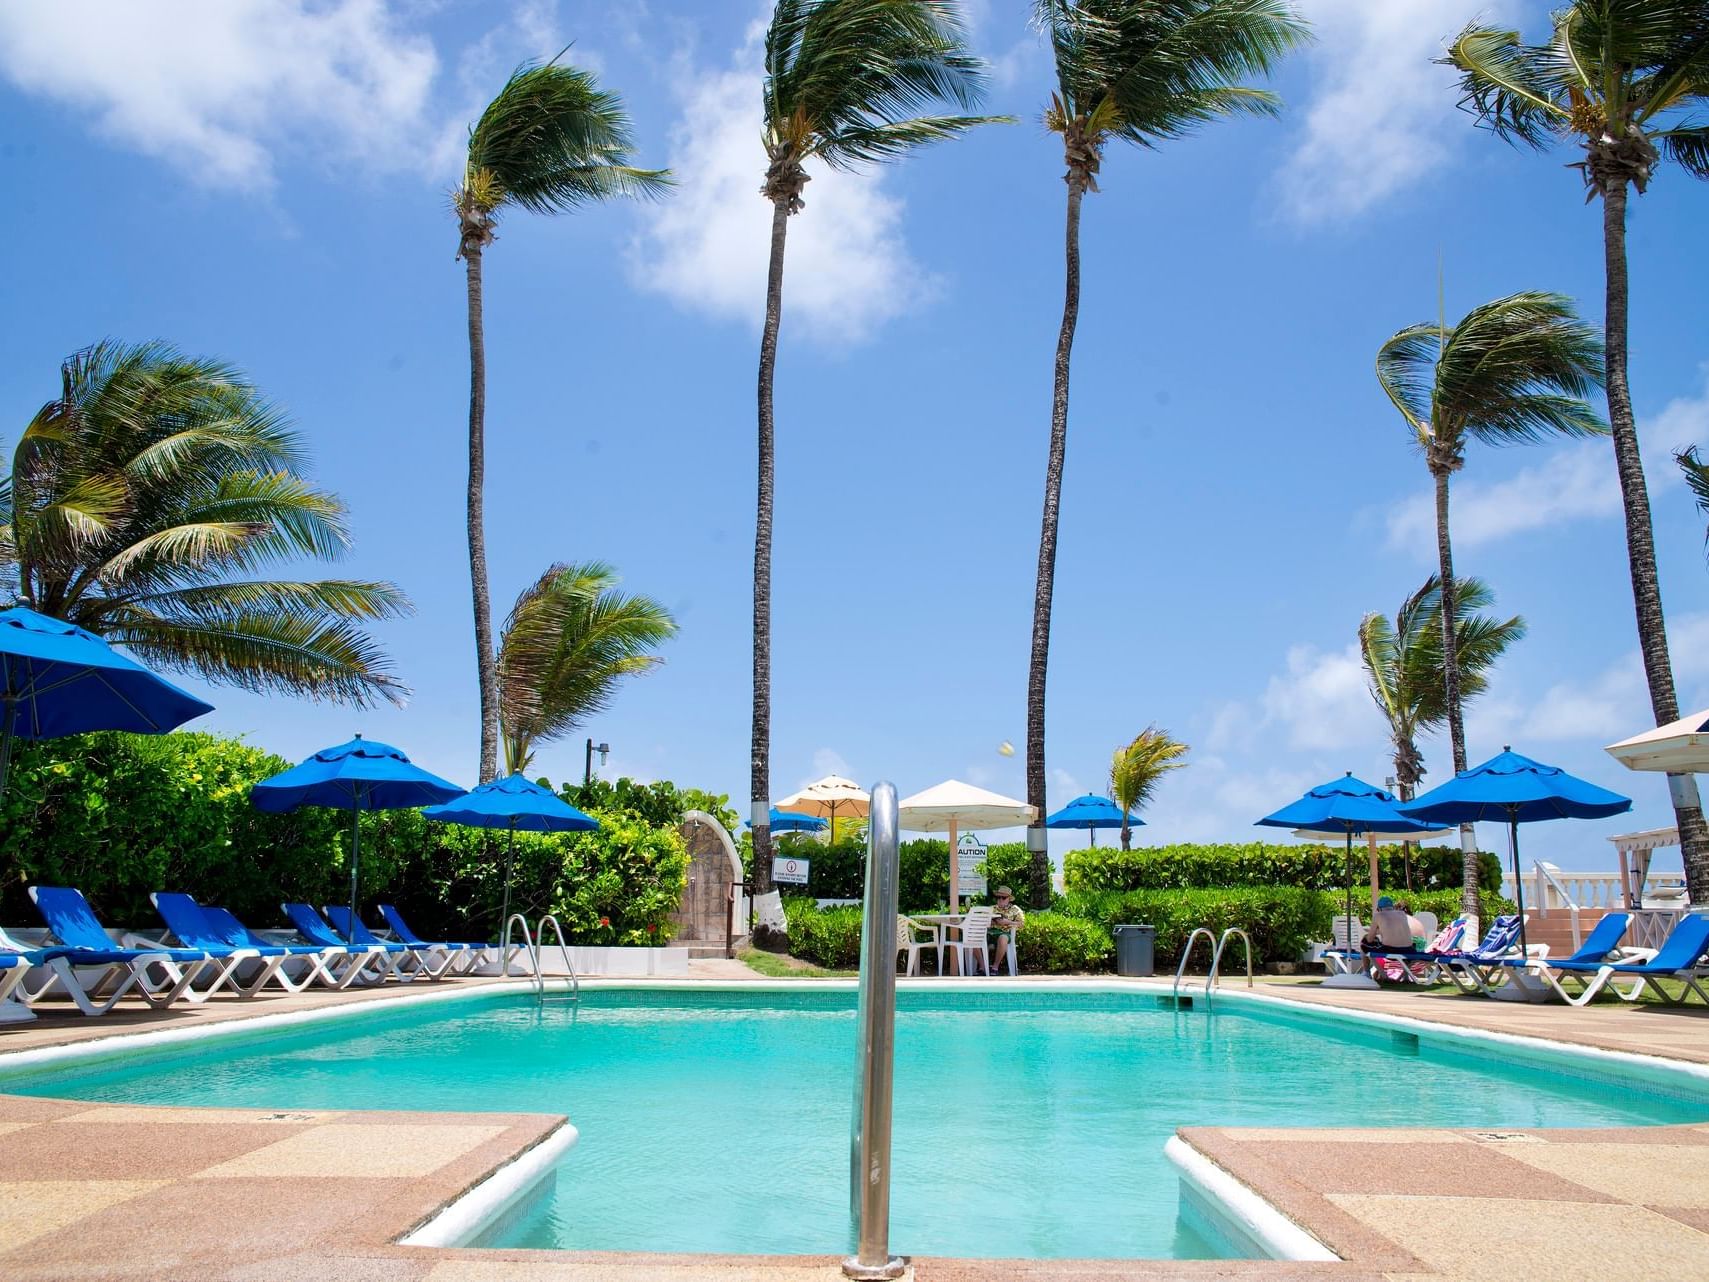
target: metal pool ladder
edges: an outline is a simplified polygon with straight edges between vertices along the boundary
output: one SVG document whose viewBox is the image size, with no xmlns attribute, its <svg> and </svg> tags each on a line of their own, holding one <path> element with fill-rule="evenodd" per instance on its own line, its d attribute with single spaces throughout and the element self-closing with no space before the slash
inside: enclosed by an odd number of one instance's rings
<svg viewBox="0 0 1709 1282">
<path fill-rule="evenodd" d="M 508 977 L 510 966 L 512 926 L 520 927 L 522 939 L 521 946 L 528 956 L 538 1000 L 545 1002 L 546 991 L 541 963 L 541 948 L 544 942 L 546 925 L 550 924 L 568 972 L 569 985 L 566 991 L 573 1001 L 579 1003 L 579 982 L 559 922 L 553 913 L 541 917 L 535 930 L 531 932 L 526 918 L 520 913 L 514 913 L 507 919 L 501 946 L 501 973 Z"/>
<path fill-rule="evenodd" d="M 1186 966 L 1198 937 L 1203 935 L 1212 946 L 1211 964 L 1205 982 L 1205 997 L 1208 1003 L 1216 987 L 1220 982 L 1220 961 L 1230 937 L 1238 937 L 1244 945 L 1247 988 L 1253 987 L 1252 955 L 1249 937 L 1241 928 L 1231 927 L 1224 930 L 1219 938 L 1207 927 L 1201 926 L 1193 930 L 1181 955 L 1175 976 L 1172 991 L 1172 1003 L 1179 1008 L 1182 1004 L 1180 990 Z"/>
</svg>

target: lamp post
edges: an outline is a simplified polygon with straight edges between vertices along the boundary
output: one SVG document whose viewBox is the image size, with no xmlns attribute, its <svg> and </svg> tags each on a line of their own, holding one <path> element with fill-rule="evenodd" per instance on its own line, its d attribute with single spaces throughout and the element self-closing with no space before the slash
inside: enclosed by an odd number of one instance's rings
<svg viewBox="0 0 1709 1282">
<path fill-rule="evenodd" d="M 586 751 L 584 765 L 584 788 L 591 783 L 592 765 L 592 756 L 596 750 L 600 755 L 600 763 L 603 768 L 610 750 L 610 745 L 606 743 L 596 743 L 589 737 L 586 742 Z"/>
</svg>

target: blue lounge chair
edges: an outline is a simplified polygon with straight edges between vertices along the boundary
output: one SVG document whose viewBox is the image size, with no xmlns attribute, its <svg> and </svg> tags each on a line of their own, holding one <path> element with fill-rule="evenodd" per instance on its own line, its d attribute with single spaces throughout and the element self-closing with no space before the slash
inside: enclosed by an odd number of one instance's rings
<svg viewBox="0 0 1709 1282">
<path fill-rule="evenodd" d="M 280 969 L 278 981 L 290 991 L 299 991 L 314 983 L 337 990 L 383 977 L 383 973 L 370 973 L 370 953 L 364 949 L 352 950 L 344 944 L 276 944 L 253 931 L 223 907 L 198 905 L 210 926 L 225 942 L 234 946 L 259 948 L 281 947 L 288 955 Z M 289 975 L 290 968 L 299 960 L 308 964 L 305 973 L 296 979 Z"/>
<path fill-rule="evenodd" d="M 1694 992 L 1709 1005 L 1709 995 L 1698 981 L 1709 977 L 1709 916 L 1689 913 L 1677 923 L 1660 948 L 1646 960 L 1611 962 L 1575 962 L 1563 959 L 1552 966 L 1563 976 L 1590 976 L 1582 993 L 1566 999 L 1575 1006 L 1586 1005 L 1605 985 L 1626 1002 L 1637 1002 L 1646 987 L 1651 987 L 1664 1002 L 1676 1001 L 1655 980 L 1667 978 L 1683 981 L 1688 992 Z M 1623 977 L 1637 979 L 1630 989 L 1622 990 L 1614 980 Z"/>
<path fill-rule="evenodd" d="M 322 910 L 326 918 L 339 933 L 359 944 L 379 944 L 406 950 L 413 974 L 435 980 L 442 979 L 458 956 L 445 945 L 415 942 L 381 940 L 344 906 L 326 905 Z"/>
<path fill-rule="evenodd" d="M 451 973 L 465 973 L 474 969 L 487 952 L 493 949 L 492 945 L 469 942 L 442 942 L 434 943 L 420 939 L 404 920 L 394 905 L 382 903 L 377 906 L 387 925 L 396 939 L 407 944 L 426 944 L 460 954 L 461 964 L 453 967 Z"/>
<path fill-rule="evenodd" d="M 400 963 L 411 958 L 406 945 L 375 940 L 371 942 L 351 942 L 340 936 L 309 903 L 288 902 L 281 905 L 282 910 L 302 938 L 310 944 L 345 947 L 354 955 L 360 955 L 374 965 L 376 981 L 391 978 L 407 981 L 415 976 L 399 968 Z"/>
<path fill-rule="evenodd" d="M 48 970 L 50 979 L 25 997 L 32 1006 L 58 985 L 85 1015 L 96 1016 L 109 1012 L 123 996 L 133 991 L 152 1007 L 163 1008 L 190 992 L 192 982 L 210 962 L 206 953 L 198 949 L 153 948 L 143 949 L 125 948 L 115 945 L 80 892 L 72 888 L 31 886 L 28 892 L 50 931 L 63 947 L 50 948 L 40 964 Z M 87 983 L 76 973 L 78 968 L 100 968 L 99 976 Z"/>
<path fill-rule="evenodd" d="M 1502 961 L 1516 957 L 1522 919 L 1517 914 L 1498 915 L 1492 922 L 1482 941 L 1473 949 L 1457 953 L 1437 955 L 1436 959 L 1442 974 L 1465 992 L 1489 992 Z"/>
<path fill-rule="evenodd" d="M 1512 981 L 1524 987 L 1530 980 L 1540 980 L 1564 1000 L 1576 1005 L 1584 1004 L 1561 986 L 1553 971 L 1559 969 L 1568 975 L 1577 975 L 1582 967 L 1599 967 L 1612 962 L 1631 919 L 1629 912 L 1607 913 L 1571 956 L 1559 959 L 1509 957 L 1502 960 L 1498 965 L 1511 976 Z"/>
</svg>

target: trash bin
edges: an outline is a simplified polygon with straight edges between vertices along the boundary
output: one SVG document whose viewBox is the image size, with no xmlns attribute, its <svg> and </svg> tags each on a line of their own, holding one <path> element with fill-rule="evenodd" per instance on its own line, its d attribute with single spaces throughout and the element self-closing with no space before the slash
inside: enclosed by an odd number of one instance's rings
<svg viewBox="0 0 1709 1282">
<path fill-rule="evenodd" d="M 1155 928 L 1150 925 L 1136 924 L 1120 924 L 1113 928 L 1116 950 L 1116 965 L 1118 976 L 1141 977 L 1154 975 Z"/>
</svg>

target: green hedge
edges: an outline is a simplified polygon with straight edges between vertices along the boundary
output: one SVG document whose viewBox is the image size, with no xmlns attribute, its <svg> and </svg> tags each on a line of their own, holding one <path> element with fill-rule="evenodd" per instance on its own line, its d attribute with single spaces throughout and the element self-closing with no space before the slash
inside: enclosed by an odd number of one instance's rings
<svg viewBox="0 0 1709 1282">
<path fill-rule="evenodd" d="M 1070 850 L 1063 864 L 1067 891 L 1124 891 L 1146 889 L 1187 889 L 1244 886 L 1285 886 L 1328 891 L 1344 885 L 1346 874 L 1345 849 L 1315 844 L 1184 844 L 1138 848 L 1125 852 L 1114 846 Z M 1457 847 L 1415 847 L 1411 861 L 1411 893 L 1456 889 L 1462 885 L 1462 856 Z M 1379 882 L 1391 893 L 1407 893 L 1407 878 L 1402 845 L 1379 845 Z M 1480 889 L 1499 893 L 1503 871 L 1497 855 L 1480 853 Z M 1352 875 L 1362 882 L 1368 878 L 1368 852 L 1364 846 L 1354 845 Z"/>
<path fill-rule="evenodd" d="M 341 902 L 348 898 L 350 813 L 312 807 L 284 815 L 263 815 L 248 804 L 250 786 L 292 764 L 241 741 L 195 732 L 158 736 L 99 734 L 18 746 L 8 790 L 0 806 L 0 922 L 36 922 L 25 888 L 32 883 L 80 887 L 109 924 L 147 928 L 158 923 L 147 894 L 162 889 L 187 891 L 202 901 L 227 907 L 253 926 L 280 924 L 280 901 Z M 552 910 L 577 943 L 662 944 L 686 883 L 687 852 L 673 824 L 658 826 L 632 813 L 593 809 L 602 829 L 586 834 L 517 834 L 513 909 L 534 916 Z M 362 818 L 362 900 L 394 900 L 420 932 L 443 938 L 482 938 L 494 931 L 501 901 L 505 834 L 428 821 L 418 811 L 390 811 Z"/>
<path fill-rule="evenodd" d="M 1156 928 L 1157 969 L 1172 970 L 1194 927 L 1207 926 L 1217 935 L 1230 926 L 1245 929 L 1252 943 L 1254 966 L 1270 961 L 1296 961 L 1309 941 L 1328 939 L 1334 899 L 1323 892 L 1283 886 L 1212 889 L 1139 890 L 1120 892 L 1070 892 L 1064 900 L 1064 911 L 1098 924 L 1106 933 L 1118 924 L 1149 924 Z"/>
<path fill-rule="evenodd" d="M 783 901 L 788 924 L 790 953 L 797 958 L 828 969 L 859 969 L 862 910 L 854 905 L 819 909 L 811 898 L 792 898 Z"/>
<path fill-rule="evenodd" d="M 1038 911 L 1027 914 L 1025 927 L 1016 935 L 1019 967 L 1023 973 L 1080 973 L 1110 970 L 1113 964 L 1113 941 L 1107 930 L 1098 923 L 1052 911 Z"/>
<path fill-rule="evenodd" d="M 806 837 L 780 836 L 777 843 L 780 853 L 798 853 L 808 859 L 810 880 L 805 893 L 815 899 L 861 899 L 864 895 L 865 841 L 843 839 L 832 845 L 821 845 Z M 903 912 L 936 912 L 947 907 L 949 854 L 946 840 L 920 839 L 899 844 L 898 902 Z M 1024 842 L 995 844 L 987 849 L 986 872 L 989 887 L 1009 884 L 1023 905 L 1034 902 L 1030 859 Z M 751 869 L 751 842 L 744 840 L 742 847 L 743 867 Z"/>
</svg>

